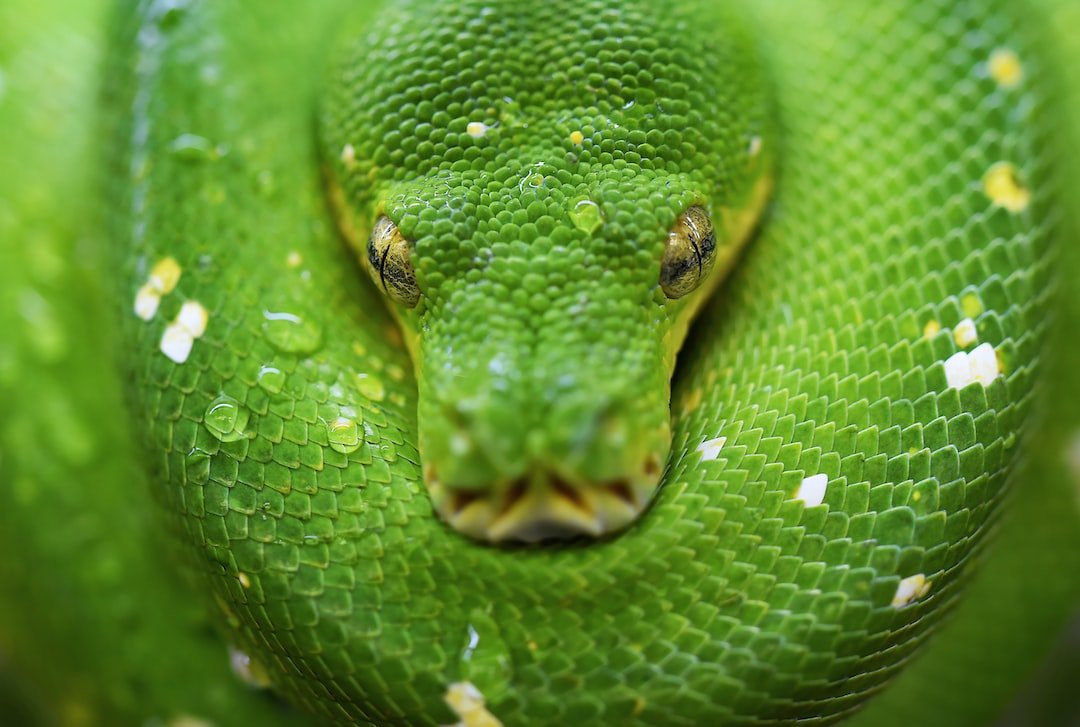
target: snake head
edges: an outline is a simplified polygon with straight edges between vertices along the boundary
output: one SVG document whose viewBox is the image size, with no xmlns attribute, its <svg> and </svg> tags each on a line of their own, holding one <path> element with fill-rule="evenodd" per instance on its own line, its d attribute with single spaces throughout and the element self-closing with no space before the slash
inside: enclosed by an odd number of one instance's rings
<svg viewBox="0 0 1080 727">
<path fill-rule="evenodd" d="M 585 23 L 545 32 L 566 42 L 557 52 L 538 45 L 525 69 L 521 51 L 499 45 L 526 36 L 512 7 L 495 3 L 421 26 L 391 21 L 353 47 L 334 78 L 321 120 L 338 223 L 404 329 L 418 378 L 419 443 L 425 481 L 438 514 L 458 530 L 476 539 L 533 541 L 609 533 L 628 526 L 645 509 L 658 487 L 671 444 L 670 388 L 675 359 L 694 313 L 719 281 L 764 203 L 768 167 L 761 154 L 766 104 L 744 34 L 732 31 L 723 45 L 693 32 L 696 19 L 667 9 L 627 22 L 613 9 L 610 33 L 600 37 Z M 661 50 L 628 29 L 655 22 L 679 42 Z"/>
</svg>

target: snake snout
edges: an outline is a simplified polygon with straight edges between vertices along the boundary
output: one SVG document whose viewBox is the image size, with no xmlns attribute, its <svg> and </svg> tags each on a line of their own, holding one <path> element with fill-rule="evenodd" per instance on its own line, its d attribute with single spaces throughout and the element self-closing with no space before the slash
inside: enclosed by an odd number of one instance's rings
<svg viewBox="0 0 1080 727">
<path fill-rule="evenodd" d="M 493 542 L 516 541 L 530 543 L 586 537 L 598 537 L 624 528 L 636 519 L 651 499 L 660 472 L 650 456 L 639 478 L 621 477 L 605 481 L 581 484 L 543 470 L 532 472 L 497 486 L 481 488 L 451 488 L 440 482 L 433 467 L 426 470 L 427 484 L 438 514 L 456 530 L 476 539 Z"/>
<path fill-rule="evenodd" d="M 665 381 L 658 381 L 652 389 L 629 376 L 599 377 L 578 373 L 556 377 L 547 369 L 511 387 L 498 379 L 483 378 L 475 390 L 462 390 L 459 382 L 432 379 L 428 397 L 421 400 L 420 455 L 424 465 L 424 477 L 435 511 L 452 528 L 470 537 L 489 542 L 531 542 L 605 536 L 631 525 L 647 507 L 658 487 L 671 440 Z"/>
</svg>

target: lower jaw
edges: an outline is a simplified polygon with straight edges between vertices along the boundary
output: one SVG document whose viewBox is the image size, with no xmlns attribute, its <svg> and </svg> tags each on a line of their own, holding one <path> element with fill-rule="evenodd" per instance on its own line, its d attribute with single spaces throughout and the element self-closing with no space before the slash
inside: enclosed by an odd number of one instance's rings
<svg viewBox="0 0 1080 727">
<path fill-rule="evenodd" d="M 650 502 L 658 487 L 658 478 L 632 480 L 624 478 L 574 487 L 544 473 L 537 473 L 512 485 L 481 490 L 467 490 L 445 486 L 433 475 L 426 483 L 436 511 L 452 528 L 471 538 L 492 543 L 511 542 L 532 543 L 581 537 L 600 537 L 619 531 L 634 522 Z"/>
</svg>

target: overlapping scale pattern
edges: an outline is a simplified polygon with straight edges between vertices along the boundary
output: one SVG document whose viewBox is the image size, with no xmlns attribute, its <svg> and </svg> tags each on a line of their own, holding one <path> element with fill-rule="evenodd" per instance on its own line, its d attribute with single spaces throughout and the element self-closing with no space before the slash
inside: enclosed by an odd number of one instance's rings
<svg viewBox="0 0 1080 727">
<path fill-rule="evenodd" d="M 1040 98 L 1022 79 L 1039 71 L 1033 40 L 1013 29 L 1007 8 L 926 0 L 901 9 L 768 3 L 750 11 L 777 102 L 777 194 L 761 230 L 695 328 L 675 379 L 673 453 L 656 503 L 629 532 L 609 540 L 560 548 L 492 548 L 466 541 L 435 519 L 420 478 L 411 369 L 396 329 L 335 234 L 326 208 L 310 120 L 330 26 L 348 22 L 336 8 L 302 29 L 274 4 L 244 10 L 266 33 L 237 34 L 224 3 L 162 13 L 151 5 L 137 32 L 126 157 L 133 214 L 116 234 L 128 272 L 122 291 L 139 412 L 157 461 L 156 472 L 209 579 L 228 632 L 290 698 L 324 717 L 371 723 L 449 723 L 456 718 L 445 698 L 455 684 L 469 683 L 503 724 L 765 724 L 795 718 L 831 722 L 885 683 L 944 611 L 994 518 L 1020 437 L 1038 361 L 1050 172 Z M 181 275 L 148 321 L 129 310 L 156 263 L 173 257 Z M 628 151 L 599 153 L 596 173 L 622 180 L 633 165 Z M 590 5 L 548 3 L 550 15 L 588 24 Z M 609 202 L 632 232 L 640 197 Z M 1019 81 L 989 60 L 1005 48 L 1024 69 Z M 180 314 L 192 300 L 206 310 L 205 331 Z M 445 224 L 418 213 L 412 231 Z M 468 146 L 459 131 L 442 153 Z"/>
</svg>

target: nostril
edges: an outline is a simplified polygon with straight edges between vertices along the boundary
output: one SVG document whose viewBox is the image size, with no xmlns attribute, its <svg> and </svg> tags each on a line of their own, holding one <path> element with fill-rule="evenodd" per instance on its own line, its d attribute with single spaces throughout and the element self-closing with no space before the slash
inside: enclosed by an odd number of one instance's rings
<svg viewBox="0 0 1080 727">
<path fill-rule="evenodd" d="M 588 506 L 578 489 L 560 477 L 555 476 L 552 480 L 552 489 L 560 495 L 580 509 L 588 509 Z"/>
<path fill-rule="evenodd" d="M 659 456 L 655 453 L 650 453 L 646 458 L 643 469 L 645 476 L 651 479 L 660 477 L 661 472 L 661 465 Z"/>
<path fill-rule="evenodd" d="M 608 490 L 622 501 L 631 507 L 635 507 L 637 503 L 632 491 L 628 483 L 624 481 L 620 480 L 608 486 Z"/>
<path fill-rule="evenodd" d="M 455 490 L 450 494 L 449 509 L 452 514 L 456 514 L 461 512 L 472 503 L 478 500 L 483 496 L 483 492 L 462 490 Z"/>
<path fill-rule="evenodd" d="M 510 487 L 500 509 L 499 515 L 504 515 L 526 494 L 528 487 L 528 482 L 526 478 L 522 477 L 515 481 Z"/>
</svg>

